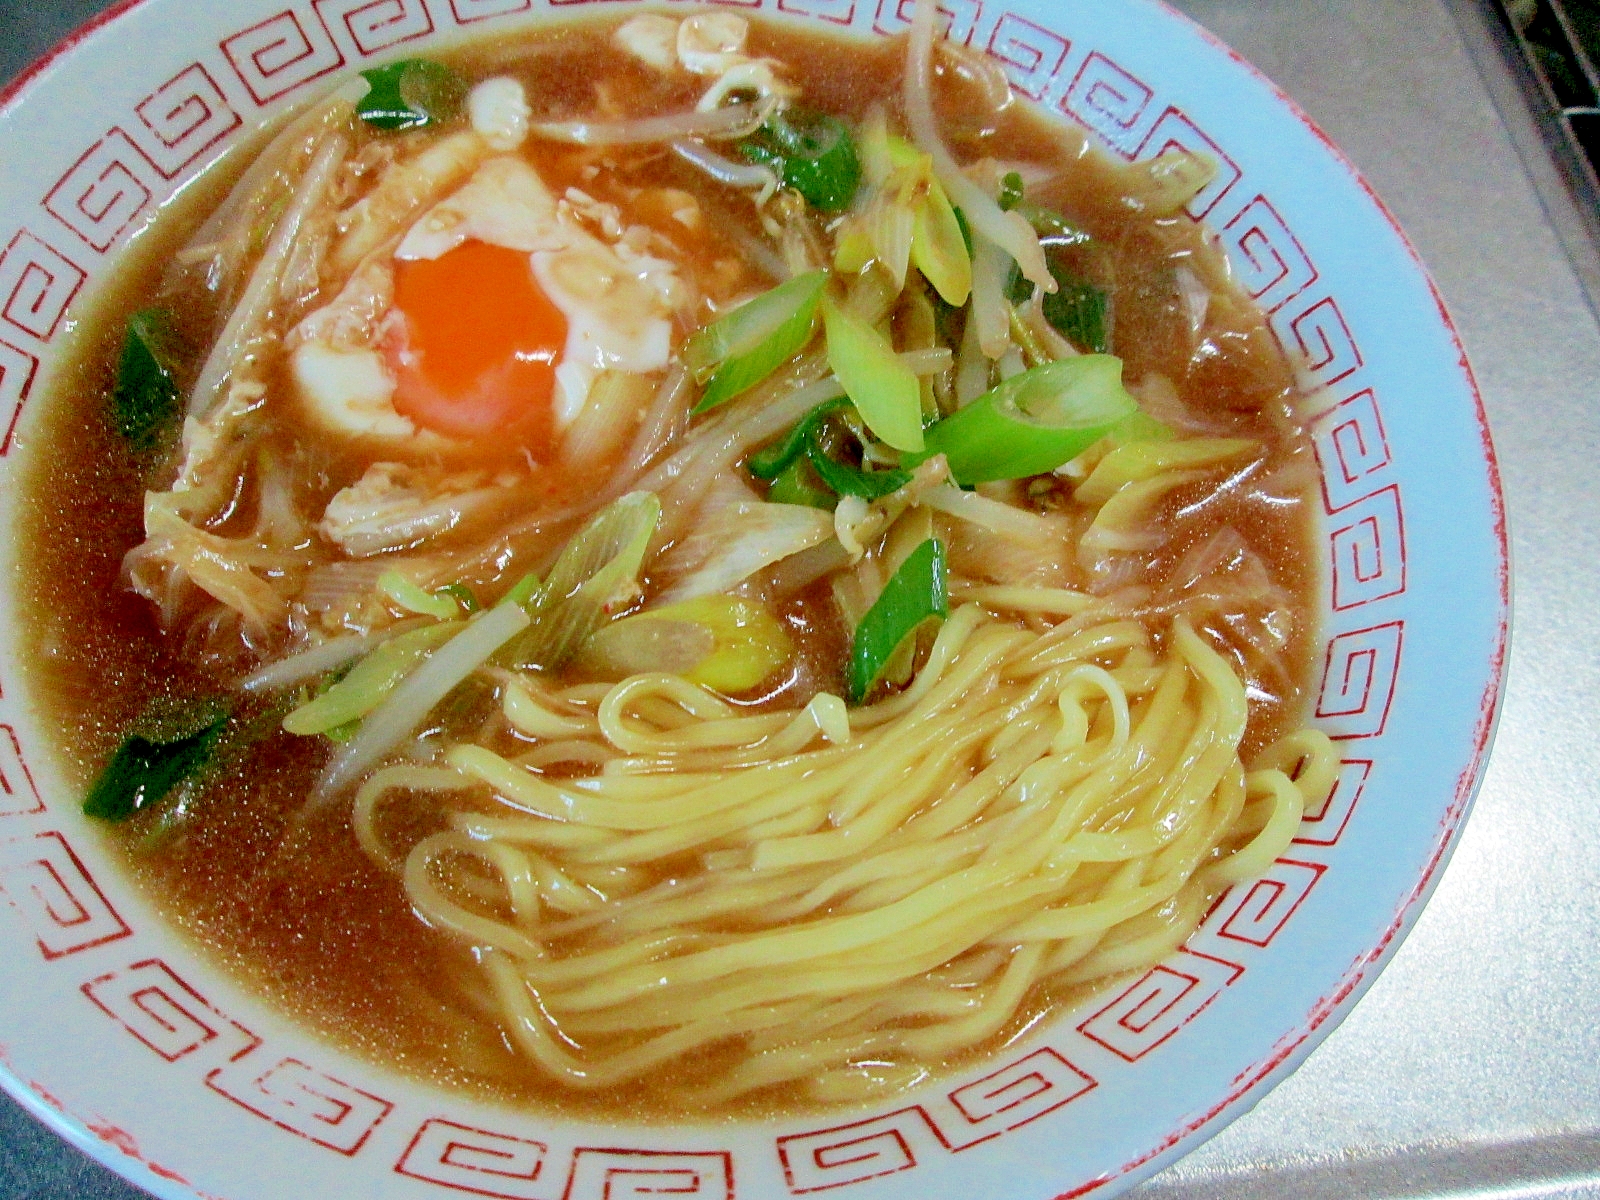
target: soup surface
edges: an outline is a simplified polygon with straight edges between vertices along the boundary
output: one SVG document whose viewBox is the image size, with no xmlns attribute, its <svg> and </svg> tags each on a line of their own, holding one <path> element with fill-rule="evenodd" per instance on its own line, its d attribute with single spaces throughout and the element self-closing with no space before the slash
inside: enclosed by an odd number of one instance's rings
<svg viewBox="0 0 1600 1200">
<path fill-rule="evenodd" d="M 214 958 L 327 1037 L 442 1084 L 549 1109 L 602 1116 L 740 1115 L 876 1099 L 986 1052 L 1179 943 L 1220 890 L 1273 857 L 1325 777 L 1326 751 L 1300 723 L 1314 599 L 1308 442 L 1293 418 L 1294 372 L 1184 205 L 1206 164 L 1114 165 L 1007 93 L 991 64 L 937 45 L 927 67 L 940 136 L 969 185 L 1011 202 L 979 221 L 916 129 L 916 45 L 844 42 L 722 15 L 700 26 L 673 15 L 588 22 L 474 47 L 400 92 L 431 122 L 396 133 L 331 100 L 249 160 L 241 154 L 138 240 L 125 277 L 81 326 L 78 355 L 39 424 L 20 537 L 33 551 L 22 580 L 38 690 L 86 791 L 131 735 L 163 747 L 207 729 L 204 768 L 107 825 L 135 880 Z M 1110 352 L 1112 417 L 1024 415 L 980 433 L 1076 422 L 1090 431 L 1081 447 L 995 474 L 954 465 L 971 447 L 941 426 L 1014 380 Z M 820 281 L 784 313 L 805 335 L 744 390 L 694 414 L 725 368 L 778 322 L 707 352 L 701 330 L 785 281 Z M 457 641 L 519 604 L 530 613 L 385 746 L 357 755 L 385 703 Z M 131 318 L 163 310 L 157 358 L 188 411 L 142 442 L 118 418 Z M 271 298 L 218 372 L 212 364 L 257 270 L 324 157 L 335 164 L 294 238 Z M 648 543 L 559 656 L 527 641 L 639 530 Z M 418 644 L 364 711 L 319 728 L 317 704 L 404 637 Z M 806 193 L 836 128 L 859 147 L 861 180 L 839 201 Z M 562 552 L 608 511 L 624 527 L 558 597 Z M 888 360 L 910 378 L 913 434 L 871 399 Z M 934 556 L 942 612 L 882 617 Z M 1020 224 L 1056 287 L 1048 294 L 993 239 Z M 805 450 L 775 471 L 761 469 L 809 414 L 819 414 Z M 786 779 L 768 799 L 721 799 L 727 780 Z M 809 138 L 797 175 L 770 148 L 788 129 Z M 1006 858 L 1050 829 L 1063 849 L 1024 866 Z M 984 898 L 982 926 L 936 898 L 960 887 Z M 324 669 L 269 672 L 332 645 Z M 564 231 L 524 234 L 531 205 Z M 839 776 L 811 810 L 786 801 Z M 1000 326 L 980 335 L 982 303 L 1003 306 Z"/>
</svg>

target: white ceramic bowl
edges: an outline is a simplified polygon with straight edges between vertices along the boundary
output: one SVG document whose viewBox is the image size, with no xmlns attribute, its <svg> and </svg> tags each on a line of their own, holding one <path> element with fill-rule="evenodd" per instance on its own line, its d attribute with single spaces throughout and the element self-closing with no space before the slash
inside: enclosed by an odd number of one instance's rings
<svg viewBox="0 0 1600 1200">
<path fill-rule="evenodd" d="M 1017 89 L 1058 119 L 1086 125 L 1112 155 L 1147 159 L 1172 144 L 1212 154 L 1222 170 L 1190 210 L 1217 232 L 1244 284 L 1321 396 L 1308 414 L 1322 471 L 1324 647 L 1313 693 L 1314 719 L 1338 739 L 1345 760 L 1336 792 L 1263 881 L 1226 894 L 1187 945 L 1134 983 L 1044 1027 L 991 1062 L 875 1110 L 730 1127 L 594 1127 L 488 1105 L 420 1085 L 314 1039 L 260 1002 L 169 930 L 122 877 L 78 807 L 30 701 L 10 595 L 0 597 L 0 1058 L 0 1083 L 75 1144 L 161 1197 L 296 1200 L 309 1196 L 595 1200 L 667 1194 L 704 1200 L 766 1200 L 825 1191 L 850 1199 L 1111 1196 L 1194 1147 L 1290 1071 L 1351 1006 L 1415 919 L 1455 839 L 1479 779 L 1500 696 L 1508 616 L 1507 548 L 1492 449 L 1465 355 L 1426 274 L 1385 209 L 1326 139 L 1256 72 L 1192 24 L 1147 0 L 945 0 L 955 36 L 1001 61 Z M 616 17 L 627 0 L 136 0 L 44 61 L 0 103 L 0 502 L 10 529 L 18 481 L 74 313 L 115 271 L 119 251 L 168 197 L 264 120 L 366 62 L 597 11 Z M 740 10 L 879 37 L 904 29 L 910 0 L 728 0 Z"/>
</svg>

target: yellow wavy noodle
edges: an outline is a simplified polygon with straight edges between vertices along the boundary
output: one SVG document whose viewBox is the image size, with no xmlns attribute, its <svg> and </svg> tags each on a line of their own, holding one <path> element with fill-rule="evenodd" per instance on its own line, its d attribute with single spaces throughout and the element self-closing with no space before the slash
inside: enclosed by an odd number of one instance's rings
<svg viewBox="0 0 1600 1200">
<path fill-rule="evenodd" d="M 549 691 L 530 679 L 506 687 L 505 717 L 534 747 L 518 761 L 475 743 L 450 746 L 444 768 L 390 768 L 364 786 L 354 814 L 363 846 L 401 872 L 410 900 L 430 923 L 476 946 L 507 1029 L 543 1070 L 582 1089 L 616 1086 L 719 1046 L 744 1049 L 698 1088 L 707 1102 L 797 1081 L 819 1100 L 847 1100 L 903 1084 L 1005 1033 L 1040 987 L 1084 984 L 1148 966 L 1183 942 L 1221 889 L 1262 872 L 1288 844 L 1305 808 L 1331 788 L 1337 758 L 1324 734 L 1301 729 L 1246 765 L 1238 757 L 1248 715 L 1244 689 L 1228 663 L 1180 618 L 1156 638 L 1142 624 L 1089 610 L 1061 591 L 1004 588 L 958 609 L 942 628 L 927 663 L 904 693 L 848 713 L 834 696 L 794 711 L 750 713 L 674 676 L 640 675 L 611 687 Z M 474 804 L 445 803 L 452 825 L 400 854 L 381 833 L 387 795 L 473 788 Z M 1004 611 L 1070 616 L 1038 634 L 999 614 Z"/>
</svg>

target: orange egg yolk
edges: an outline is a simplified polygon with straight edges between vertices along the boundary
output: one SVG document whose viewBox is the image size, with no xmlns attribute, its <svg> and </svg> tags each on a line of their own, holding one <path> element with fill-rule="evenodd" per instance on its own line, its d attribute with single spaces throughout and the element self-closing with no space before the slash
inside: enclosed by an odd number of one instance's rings
<svg viewBox="0 0 1600 1200">
<path fill-rule="evenodd" d="M 553 402 L 555 367 L 567 337 L 567 320 L 537 285 L 527 253 L 470 240 L 435 259 L 399 261 L 395 281 L 395 305 L 404 317 L 404 336 L 389 347 L 389 360 L 397 381 L 394 409 L 423 427 L 455 439 L 480 440 L 492 435 L 500 445 L 528 448 L 536 458 L 546 458 L 554 437 Z"/>
</svg>

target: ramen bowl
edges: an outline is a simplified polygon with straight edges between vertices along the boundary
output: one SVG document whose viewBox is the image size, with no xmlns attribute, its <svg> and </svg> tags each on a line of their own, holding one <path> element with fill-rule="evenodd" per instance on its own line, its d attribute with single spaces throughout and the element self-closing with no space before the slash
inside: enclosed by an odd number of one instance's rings
<svg viewBox="0 0 1600 1200">
<path fill-rule="evenodd" d="M 1017 95 L 1128 163 L 1180 149 L 1212 159 L 1218 170 L 1186 210 L 1212 233 L 1302 376 L 1303 410 L 1319 470 L 1320 629 L 1306 716 L 1339 747 L 1338 782 L 1262 878 L 1223 893 L 1182 949 L 972 1065 L 873 1106 L 717 1123 L 586 1121 L 489 1102 L 416 1080 L 315 1037 L 168 925 L 88 818 L 35 693 L 15 595 L 0 611 L 0 1083 L 63 1136 L 159 1197 L 258 1200 L 319 1195 L 587 1200 L 663 1193 L 714 1200 L 765 1200 L 821 1192 L 864 1198 L 1111 1196 L 1215 1134 L 1299 1063 L 1359 997 L 1415 920 L 1457 836 L 1481 774 L 1500 696 L 1509 594 L 1504 529 L 1492 450 L 1465 354 L 1423 268 L 1381 204 L 1326 139 L 1257 73 L 1197 28 L 1159 5 L 1013 2 L 941 8 L 949 37 L 1000 64 Z M 120 256 L 169 200 L 272 118 L 367 65 L 631 5 L 522 0 L 320 0 L 204 6 L 177 0 L 141 0 L 86 31 L 12 88 L 0 109 L 0 502 L 14 531 L 19 487 L 80 315 L 115 280 Z M 911 6 L 898 0 L 757 0 L 736 10 L 870 39 L 904 32 Z M 14 534 L 4 544 L 13 565 L 30 551 Z"/>
</svg>

